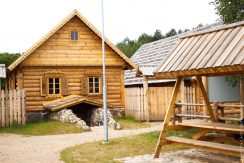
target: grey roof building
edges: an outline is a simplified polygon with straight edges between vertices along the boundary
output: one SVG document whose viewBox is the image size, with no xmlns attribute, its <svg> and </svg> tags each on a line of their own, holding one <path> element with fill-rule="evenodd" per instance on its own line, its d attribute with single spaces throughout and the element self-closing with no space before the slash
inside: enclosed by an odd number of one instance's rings
<svg viewBox="0 0 244 163">
<path fill-rule="evenodd" d="M 149 83 L 156 83 L 171 82 L 176 80 L 157 80 L 153 79 L 154 74 L 153 73 L 157 66 L 165 60 L 166 60 L 167 55 L 173 47 L 177 44 L 180 39 L 180 37 L 185 35 L 189 33 L 188 31 L 187 33 L 185 33 L 173 36 L 156 41 L 142 45 L 134 54 L 131 58 L 132 62 L 137 65 L 138 65 L 139 69 L 143 76 L 147 76 L 151 78 L 148 82 Z M 143 77 L 136 77 L 137 70 L 126 70 L 125 73 L 125 85 L 128 86 L 132 85 L 141 84 L 143 83 Z M 213 24 L 194 29 L 190 33 L 197 32 L 208 29 L 213 28 L 222 24 L 221 22 L 218 22 Z"/>
</svg>

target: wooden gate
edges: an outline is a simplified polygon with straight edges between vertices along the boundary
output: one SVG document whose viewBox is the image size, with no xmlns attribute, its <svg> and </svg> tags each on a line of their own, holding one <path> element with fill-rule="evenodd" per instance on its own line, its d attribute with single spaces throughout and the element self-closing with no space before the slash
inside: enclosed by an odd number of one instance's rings
<svg viewBox="0 0 244 163">
<path fill-rule="evenodd" d="M 0 90 L 0 127 L 8 127 L 12 125 L 22 125 L 26 124 L 26 111 L 25 94 L 25 90 L 21 90 L 15 89 L 13 90 Z"/>
<path fill-rule="evenodd" d="M 168 107 L 171 95 L 173 91 L 173 85 L 174 84 L 160 87 L 149 87 L 148 90 L 148 107 L 150 111 L 149 119 L 153 121 L 154 120 L 164 120 L 164 117 L 166 113 L 166 108 Z M 126 115 L 130 115 L 134 116 L 136 120 L 144 121 L 148 119 L 147 118 L 148 111 L 144 109 L 144 96 L 143 87 L 132 87 L 130 88 L 126 88 L 125 91 L 125 111 Z M 181 101 L 184 103 L 198 103 L 202 101 L 202 97 L 200 93 L 199 88 L 195 86 L 196 85 L 192 83 L 192 84 L 184 86 L 184 91 L 183 93 L 179 93 L 177 97 L 177 101 Z M 185 114 L 199 114 L 203 112 L 203 107 L 187 106 L 184 111 Z"/>
</svg>

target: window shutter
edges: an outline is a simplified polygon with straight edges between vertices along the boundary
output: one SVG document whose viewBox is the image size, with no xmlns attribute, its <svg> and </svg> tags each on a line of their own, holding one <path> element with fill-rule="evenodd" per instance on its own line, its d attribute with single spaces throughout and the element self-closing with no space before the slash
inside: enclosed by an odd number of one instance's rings
<svg viewBox="0 0 244 163">
<path fill-rule="evenodd" d="M 62 90 L 61 94 L 64 95 L 68 95 L 68 82 L 67 77 L 62 77 L 61 80 L 61 92 Z"/>
<path fill-rule="evenodd" d="M 47 79 L 46 77 L 42 77 L 40 80 L 40 84 L 41 90 L 40 88 L 41 92 L 41 96 L 46 96 L 47 94 L 47 89 L 46 85 Z"/>
<path fill-rule="evenodd" d="M 100 94 L 103 94 L 103 77 L 99 77 L 100 85 Z M 107 90 L 108 90 L 108 89 L 107 88 Z"/>
<path fill-rule="evenodd" d="M 88 93 L 88 77 L 87 76 L 83 76 L 85 77 L 81 78 L 81 94 L 83 95 L 87 95 Z"/>
</svg>

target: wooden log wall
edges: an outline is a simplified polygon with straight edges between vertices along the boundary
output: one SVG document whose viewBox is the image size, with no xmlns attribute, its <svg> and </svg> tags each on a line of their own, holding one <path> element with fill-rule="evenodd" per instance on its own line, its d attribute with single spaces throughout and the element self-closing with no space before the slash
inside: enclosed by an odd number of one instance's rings
<svg viewBox="0 0 244 163">
<path fill-rule="evenodd" d="M 28 57 L 23 61 L 22 65 L 27 66 L 42 66 L 47 65 L 45 66 L 57 65 L 68 66 L 72 65 L 81 66 L 95 65 L 100 66 L 102 65 L 102 49 L 101 38 L 98 36 L 77 17 L 75 16 L 62 27 L 47 40 L 39 47 Z M 117 65 L 121 66 L 125 65 L 124 60 L 114 51 L 106 44 L 105 46 L 106 52 L 106 65 Z M 78 32 L 78 40 L 74 41 L 70 40 L 70 31 L 74 31 Z"/>
<path fill-rule="evenodd" d="M 102 68 L 100 67 L 70 67 L 29 67 L 22 67 L 23 77 L 23 87 L 26 91 L 26 107 L 27 111 L 38 111 L 43 110 L 43 102 L 53 100 L 55 99 L 51 98 L 49 99 L 45 96 L 41 96 L 41 80 L 47 72 L 53 72 L 53 73 L 57 72 L 63 74 L 67 79 L 67 95 L 71 95 L 73 94 L 85 96 L 97 100 L 102 100 L 102 91 L 101 89 L 101 94 L 95 95 L 88 95 L 88 90 L 84 91 L 87 87 L 88 84 L 86 78 L 95 76 L 102 77 Z M 107 95 L 109 104 L 117 107 L 124 107 L 124 93 L 123 76 L 123 72 L 122 67 L 115 66 L 113 67 L 106 67 L 107 87 Z M 102 84 L 100 88 L 102 89 Z"/>
<path fill-rule="evenodd" d="M 14 89 L 12 90 L 0 90 L 0 127 L 8 127 L 12 125 L 22 125 L 26 124 L 26 113 L 25 90 Z"/>
</svg>

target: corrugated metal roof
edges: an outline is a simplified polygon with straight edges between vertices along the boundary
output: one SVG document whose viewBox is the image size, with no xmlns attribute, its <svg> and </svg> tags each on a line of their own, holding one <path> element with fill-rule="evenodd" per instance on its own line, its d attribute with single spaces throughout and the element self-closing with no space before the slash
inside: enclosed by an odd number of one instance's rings
<svg viewBox="0 0 244 163">
<path fill-rule="evenodd" d="M 213 75 L 217 73 L 222 74 L 230 72 L 230 73 L 237 72 L 244 72 L 244 66 L 239 67 L 244 64 L 244 21 L 243 21 L 229 25 L 223 25 L 220 27 L 209 30 L 198 32 L 200 33 L 194 33 L 187 36 L 182 37 L 176 47 L 171 52 L 166 59 L 159 65 L 155 71 L 156 75 L 162 77 L 168 77 L 196 75 L 198 74 L 202 75 L 207 74 Z"/>
<path fill-rule="evenodd" d="M 6 78 L 6 73 L 5 64 L 0 64 L 0 78 Z"/>
</svg>

